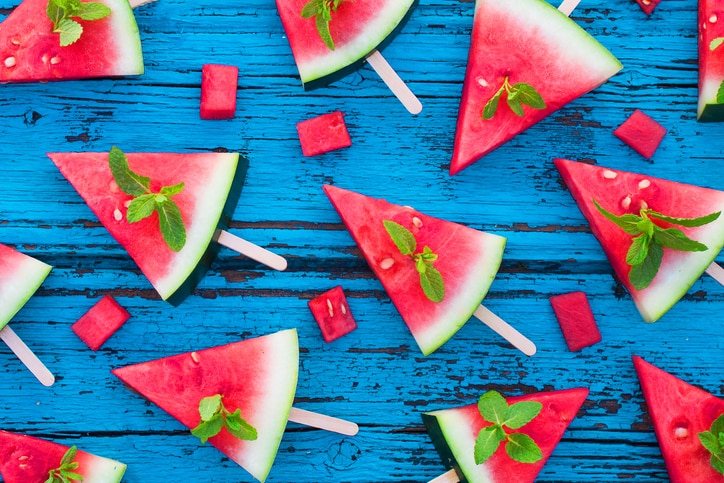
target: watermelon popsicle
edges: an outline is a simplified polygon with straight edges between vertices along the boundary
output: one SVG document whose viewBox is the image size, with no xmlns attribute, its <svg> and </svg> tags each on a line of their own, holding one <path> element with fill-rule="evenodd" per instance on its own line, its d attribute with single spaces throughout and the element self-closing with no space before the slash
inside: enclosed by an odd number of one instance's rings
<svg viewBox="0 0 724 483">
<path fill-rule="evenodd" d="M 44 386 L 51 386 L 55 380 L 53 375 L 8 325 L 11 320 L 32 296 L 44 281 L 52 267 L 34 258 L 24 254 L 4 244 L 0 244 L 0 337 Z"/>
<path fill-rule="evenodd" d="M 123 246 L 163 299 L 174 305 L 180 304 L 194 289 L 216 257 L 221 244 L 278 270 L 286 269 L 286 259 L 225 231 L 241 193 L 249 161 L 235 153 L 132 153 L 126 154 L 114 146 L 109 153 L 48 153 L 49 157 L 85 201 L 114 239 Z"/>
<path fill-rule="evenodd" d="M 373 271 L 384 287 L 412 334 L 424 355 L 429 355 L 445 343 L 474 315 L 525 354 L 532 355 L 536 352 L 536 345 L 499 317 L 480 304 L 487 293 L 501 263 L 506 240 L 502 237 L 478 231 L 462 225 L 427 216 L 407 206 L 401 206 L 329 185 L 324 185 L 324 190 Z"/>
<path fill-rule="evenodd" d="M 305 90 L 321 86 L 343 77 L 360 66 L 365 60 L 369 63 L 409 112 L 417 115 L 422 109 L 422 104 L 379 52 L 405 24 L 419 0 L 377 0 L 361 2 L 350 0 L 276 0 L 277 8 L 285 31 Z"/>
<path fill-rule="evenodd" d="M 292 407 L 296 391 L 299 366 L 299 349 L 296 329 L 288 329 L 271 334 L 201 350 L 114 369 L 112 372 L 128 386 L 160 407 L 187 427 L 203 442 L 207 441 L 246 470 L 256 479 L 264 481 L 270 472 L 288 421 L 296 422 L 346 435 L 355 435 L 359 429 L 355 423 Z M 214 409 L 225 415 L 225 421 L 236 420 L 238 424 L 208 431 L 216 416 L 208 410 L 210 400 Z M 243 432 L 234 428 L 247 428 Z"/>
</svg>

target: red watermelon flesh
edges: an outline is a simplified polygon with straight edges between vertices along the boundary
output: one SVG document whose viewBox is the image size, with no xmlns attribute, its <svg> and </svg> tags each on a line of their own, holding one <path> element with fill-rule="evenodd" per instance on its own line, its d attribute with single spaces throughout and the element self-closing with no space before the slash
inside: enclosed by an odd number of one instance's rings
<svg viewBox="0 0 724 483">
<path fill-rule="evenodd" d="M 113 333 L 114 333 L 130 318 L 130 314 L 111 296 L 106 294 L 71 326 L 72 331 L 92 350 L 97 351 Z"/>
<path fill-rule="evenodd" d="M 207 120 L 233 119 L 235 115 L 237 100 L 238 67 L 229 65 L 213 64 L 204 64 L 202 68 L 202 77 L 200 111 L 200 118 Z"/>
<path fill-rule="evenodd" d="M 724 401 L 706 391 L 694 386 L 647 362 L 639 356 L 633 356 L 633 362 L 638 375 L 657 439 L 672 483 L 705 482 L 709 483 L 724 482 L 724 476 L 714 470 L 710 463 L 710 454 L 699 441 L 697 433 L 709 430 L 713 421 L 724 413 Z"/>
<path fill-rule="evenodd" d="M 94 77 L 140 75 L 144 70 L 139 31 L 128 0 L 102 0 L 113 12 L 104 19 L 89 21 L 80 20 L 83 30 L 81 37 L 73 44 L 61 47 L 59 34 L 53 33 L 53 23 L 46 14 L 47 0 L 24 0 L 0 25 L 0 82 L 25 82 L 47 80 L 76 79 Z"/>
<path fill-rule="evenodd" d="M 712 50 L 718 40 L 724 37 L 724 6 L 719 0 L 698 0 L 698 45 L 699 71 L 697 120 L 704 122 L 709 121 L 724 121 L 724 103 L 719 102 L 717 98 L 720 87 L 724 81 L 724 45 L 720 44 Z"/>
<path fill-rule="evenodd" d="M 344 119 L 344 113 L 339 110 L 329 113 L 311 118 L 297 123 L 297 129 L 302 151 L 305 156 L 314 156 L 326 153 L 335 150 L 348 147 L 352 144 Z"/>
<path fill-rule="evenodd" d="M 424 354 L 429 355 L 447 341 L 466 323 L 488 292 L 502 260 L 505 238 L 475 230 L 465 226 L 425 215 L 409 207 L 401 206 L 326 184 L 324 190 L 347 227 L 369 265 L 384 287 Z M 382 220 L 390 220 L 400 224 L 412 232 L 416 239 L 419 251 L 427 244 L 439 257 L 433 266 L 442 273 L 445 286 L 445 299 L 438 303 L 430 301 L 421 288 L 419 277 L 411 257 L 401 254 L 385 229 Z"/>
<path fill-rule="evenodd" d="M 587 297 L 586 293 L 581 291 L 567 293 L 553 296 L 549 300 L 554 310 L 556 318 L 560 325 L 568 348 L 572 351 L 578 351 L 584 348 L 600 342 L 602 339 Z"/>
<path fill-rule="evenodd" d="M 347 0 L 342 2 L 337 10 L 332 13 L 332 19 L 329 23 L 330 34 L 334 42 L 335 50 L 330 50 L 319 35 L 313 18 L 303 18 L 300 13 L 309 0 L 276 0 L 277 7 L 305 89 L 310 89 L 327 84 L 346 75 L 359 66 L 372 51 L 382 49 L 404 25 L 418 0 Z"/>
<path fill-rule="evenodd" d="M 187 234 L 186 246 L 179 252 L 172 251 L 164 241 L 160 232 L 157 214 L 135 223 L 128 223 L 125 217 L 128 203 L 132 197 L 121 191 L 115 183 L 108 162 L 108 153 L 49 153 L 48 155 L 110 233 L 127 251 L 164 300 L 177 305 L 190 293 L 203 276 L 214 259 L 219 248 L 213 239 L 217 230 L 226 228 L 239 199 L 249 161 L 237 154 L 227 153 L 178 154 L 172 153 L 126 153 L 129 165 L 134 172 L 152 178 L 152 189 L 184 182 L 184 190 L 173 197 L 181 211 Z"/>
<path fill-rule="evenodd" d="M 47 480 L 49 471 L 58 468 L 62 459 L 69 447 L 42 439 L 0 430 L 0 473 L 5 483 L 43 483 Z M 83 481 L 87 483 L 119 483 L 126 469 L 126 465 L 117 461 L 91 454 L 78 450 L 74 461 L 80 465 L 73 471 L 83 476 Z"/>
<path fill-rule="evenodd" d="M 251 441 L 240 441 L 225 430 L 209 439 L 210 443 L 262 482 L 270 471 L 285 429 L 295 394 L 298 370 L 298 343 L 296 329 L 291 329 L 264 336 L 115 369 L 113 373 L 127 385 L 160 407 L 191 430 L 200 423 L 199 403 L 203 398 L 220 394 L 225 407 L 232 412 L 239 407 L 241 416 L 258 431 L 258 439 Z"/>
<path fill-rule="evenodd" d="M 324 341 L 329 343 L 356 329 L 357 325 L 349 307 L 344 291 L 341 286 L 337 286 L 311 299 L 308 303 L 310 310 L 322 333 Z"/>
<path fill-rule="evenodd" d="M 631 236 L 603 216 L 592 203 L 593 198 L 604 208 L 615 215 L 639 214 L 642 205 L 669 216 L 693 218 L 724 210 L 724 192 L 675 182 L 635 173 L 620 171 L 557 158 L 554 163 L 602 247 L 618 278 L 628 290 L 644 320 L 651 322 L 658 320 L 683 296 L 712 262 L 724 245 L 724 216 L 707 225 L 692 228 L 678 227 L 690 238 L 705 244 L 710 249 L 700 252 L 687 252 L 665 249 L 661 267 L 650 285 L 642 290 L 636 290 L 629 281 L 630 266 L 626 264 L 626 254 L 631 243 Z"/>
<path fill-rule="evenodd" d="M 637 152 L 648 159 L 651 158 L 663 139 L 668 130 L 655 120 L 637 108 L 626 121 L 613 131 L 616 136 L 627 144 Z"/>
<path fill-rule="evenodd" d="M 651 15 L 654 10 L 662 0 L 636 0 L 636 1 L 640 7 L 647 15 Z"/>
<path fill-rule="evenodd" d="M 480 483 L 532 483 L 536 478 L 585 400 L 589 391 L 583 387 L 564 390 L 544 392 L 506 398 L 509 405 L 523 401 L 537 401 L 543 404 L 541 412 L 530 422 L 515 432 L 522 432 L 531 437 L 541 449 L 543 458 L 535 463 L 522 463 L 512 460 L 501 446 L 495 454 L 483 464 L 477 465 L 474 459 L 474 451 L 475 441 L 481 429 L 491 424 L 482 418 L 476 404 L 422 414 L 423 421 L 435 447 L 441 457 L 446 468 L 454 468 L 461 482 Z"/>
<path fill-rule="evenodd" d="M 4 244 L 0 244 L 0 330 L 14 317 L 41 285 L 49 273 L 52 267 L 34 258 L 24 254 Z"/>
<path fill-rule="evenodd" d="M 544 0 L 477 0 L 465 79 L 458 118 L 450 174 L 454 175 L 523 131 L 570 102 L 599 86 L 621 69 L 621 65 L 614 56 L 575 23 Z M 511 111 L 503 95 L 493 119 L 482 120 L 483 108 L 502 86 L 507 76 L 511 84 L 526 83 L 534 87 L 546 103 L 546 109 L 524 108 L 524 117 L 519 117 Z"/>
</svg>

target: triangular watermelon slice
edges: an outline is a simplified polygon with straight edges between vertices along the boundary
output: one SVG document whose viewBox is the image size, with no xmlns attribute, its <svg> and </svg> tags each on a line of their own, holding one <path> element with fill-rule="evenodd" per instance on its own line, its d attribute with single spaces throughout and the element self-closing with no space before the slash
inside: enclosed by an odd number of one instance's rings
<svg viewBox="0 0 724 483">
<path fill-rule="evenodd" d="M 234 153 L 209 153 L 187 154 L 163 153 L 127 153 L 128 164 L 134 172 L 151 178 L 153 184 L 168 186 L 183 182 L 184 189 L 173 198 L 180 208 L 186 231 L 186 244 L 178 253 L 170 249 L 161 236 L 157 214 L 135 223 L 126 222 L 127 205 L 133 197 L 119 190 L 109 166 L 109 153 L 49 153 L 48 155 L 64 176 L 74 187 L 113 237 L 124 247 L 164 300 L 177 305 L 191 292 L 201 279 L 216 256 L 219 246 L 213 240 L 218 230 L 226 228 L 240 196 L 248 166 L 248 160 Z"/>
<path fill-rule="evenodd" d="M 641 357 L 633 356 L 633 362 L 638 375 L 657 439 L 672 483 L 705 482 L 709 483 L 724 482 L 724 476 L 714 470 L 710 463 L 710 454 L 701 443 L 697 434 L 710 429 L 712 422 L 724 413 L 724 400 L 686 382 L 645 361 Z"/>
<path fill-rule="evenodd" d="M 565 15 L 543 0 L 477 0 L 465 79 L 459 112 L 450 174 L 454 175 L 531 126 L 575 99 L 598 87 L 622 68 L 620 62 L 606 49 Z M 542 97 L 546 107 L 542 109 L 523 107 L 524 115 L 519 117 L 506 104 L 506 93 L 500 98 L 496 113 L 491 119 L 483 120 L 483 109 L 504 84 L 506 78 L 510 84 L 524 83 L 533 87 Z"/>
<path fill-rule="evenodd" d="M 325 85 L 345 76 L 359 67 L 367 55 L 376 50 L 381 50 L 405 24 L 419 0 L 345 0 L 340 3 L 338 9 L 332 12 L 329 30 L 334 46 L 333 50 L 327 46 L 317 30 L 315 18 L 303 18 L 300 13 L 310 0 L 275 0 L 305 91 Z"/>
<path fill-rule="evenodd" d="M 51 270 L 51 266 L 18 251 L 4 244 L 0 244 L 0 330 L 14 317 L 41 285 Z"/>
<path fill-rule="evenodd" d="M 0 473 L 5 483 L 41 483 L 47 481 L 49 471 L 59 468 L 62 459 L 69 447 L 53 442 L 31 436 L 12 433 L 0 430 Z M 76 456 L 73 461 L 78 463 L 78 468 L 72 472 L 82 475 L 85 483 L 119 483 L 126 470 L 126 465 L 117 461 L 91 454 L 78 450 Z"/>
<path fill-rule="evenodd" d="M 189 428 L 195 428 L 200 422 L 199 403 L 203 398 L 221 394 L 226 408 L 233 412 L 238 407 L 241 411 L 241 416 L 258 431 L 258 439 L 251 441 L 240 441 L 225 430 L 208 441 L 259 480 L 264 481 L 270 471 L 286 426 L 296 390 L 298 371 L 298 342 L 296 329 L 291 329 L 264 336 L 115 369 L 111 371 L 126 384 L 160 407 Z"/>
<path fill-rule="evenodd" d="M 139 75 L 144 72 L 144 68 L 139 31 L 128 0 L 102 0 L 111 10 L 111 14 L 102 19 L 90 21 L 81 20 L 77 17 L 71 18 L 82 26 L 83 32 L 78 40 L 67 46 L 60 46 L 60 35 L 53 32 L 53 23 L 46 13 L 49 0 L 23 0 L 0 25 L 0 82 L 17 82 L 48 81 L 113 76 Z"/>
<path fill-rule="evenodd" d="M 458 224 L 425 215 L 410 207 L 401 206 L 326 184 L 324 190 L 347 227 L 369 265 L 382 284 L 425 355 L 432 353 L 449 339 L 466 323 L 488 292 L 501 263 L 506 239 Z M 432 302 L 421 289 L 420 277 L 410 256 L 402 255 L 383 225 L 383 220 L 390 220 L 408 228 L 415 237 L 420 251 L 426 245 L 439 257 L 433 266 L 442 274 L 445 287 L 445 298 L 440 302 Z"/>
<path fill-rule="evenodd" d="M 701 122 L 719 122 L 724 121 L 724 103 L 720 98 L 719 94 L 724 78 L 724 45 L 721 40 L 724 36 L 724 23 L 717 21 L 722 13 L 721 4 L 718 0 L 698 0 L 698 48 L 699 70 L 697 120 Z"/>
<path fill-rule="evenodd" d="M 697 252 L 678 251 L 665 248 L 661 265 L 656 276 L 648 287 L 638 290 L 633 287 L 629 279 L 630 266 L 626 264 L 626 255 L 631 244 L 632 237 L 602 215 L 593 204 L 593 198 L 604 208 L 615 215 L 638 214 L 643 206 L 672 217 L 693 218 L 724 210 L 724 192 L 670 181 L 635 173 L 620 171 L 568 160 L 556 159 L 554 163 L 602 247 L 617 276 L 629 292 L 643 318 L 648 322 L 656 321 L 668 311 L 688 290 L 713 261 L 724 246 L 724 217 L 700 227 L 678 227 L 690 238 L 706 245 L 709 250 Z"/>
<path fill-rule="evenodd" d="M 524 433 L 531 437 L 541 449 L 542 459 L 534 463 L 520 463 L 510 458 L 503 448 L 499 448 L 484 464 L 476 465 L 474 457 L 475 441 L 481 429 L 491 424 L 482 418 L 477 404 L 425 413 L 422 414 L 423 421 L 435 447 L 441 457 L 446 468 L 453 468 L 461 482 L 480 483 L 532 483 L 545 464 L 588 395 L 588 388 L 574 388 L 565 390 L 544 392 L 506 398 L 509 405 L 523 401 L 537 401 L 543 404 L 541 412 L 530 422 L 517 431 Z"/>
</svg>

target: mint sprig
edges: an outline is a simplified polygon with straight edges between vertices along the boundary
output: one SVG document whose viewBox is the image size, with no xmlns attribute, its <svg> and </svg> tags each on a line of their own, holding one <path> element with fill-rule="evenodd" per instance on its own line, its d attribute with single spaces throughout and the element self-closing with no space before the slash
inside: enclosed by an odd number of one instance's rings
<svg viewBox="0 0 724 483">
<path fill-rule="evenodd" d="M 47 15 L 53 23 L 53 28 L 52 32 L 60 35 L 60 46 L 67 46 L 72 44 L 80 38 L 83 32 L 83 28 L 81 24 L 72 18 L 78 18 L 85 21 L 92 21 L 104 18 L 111 14 L 111 9 L 103 3 L 94 1 L 86 2 L 79 0 L 49 0 L 46 9 Z"/>
<path fill-rule="evenodd" d="M 499 392 L 492 390 L 483 394 L 478 401 L 478 408 L 481 415 L 484 419 L 493 424 L 480 430 L 474 446 L 474 457 L 476 464 L 481 464 L 488 460 L 498 449 L 501 443 L 505 442 L 505 450 L 510 458 L 520 463 L 533 463 L 542 459 L 542 453 L 539 447 L 531 437 L 526 434 L 518 432 L 507 432 L 505 428 L 514 429 L 520 429 L 536 417 L 542 409 L 542 403 L 535 401 L 522 401 L 509 405 L 505 399 Z"/>
<path fill-rule="evenodd" d="M 525 83 L 518 83 L 511 85 L 508 76 L 506 76 L 502 85 L 496 93 L 486 104 L 482 112 L 482 116 L 483 120 L 488 120 L 493 118 L 498 109 L 500 98 L 505 94 L 506 102 L 513 113 L 520 117 L 524 116 L 523 104 L 535 109 L 546 109 L 546 104 L 542 97 L 532 85 Z"/>
<path fill-rule="evenodd" d="M 329 23 L 332 19 L 332 12 L 336 11 L 345 0 L 311 0 L 303 6 L 300 14 L 302 18 L 314 18 L 317 31 L 327 47 L 331 50 L 335 50 L 335 46 L 329 28 Z"/>
<path fill-rule="evenodd" d="M 422 252 L 416 253 L 417 249 L 417 243 L 413 233 L 400 224 L 390 220 L 383 220 L 383 224 L 388 234 L 399 250 L 401 254 L 410 256 L 414 262 L 416 270 L 419 274 L 421 287 L 429 300 L 438 303 L 444 299 L 445 289 L 442 274 L 432 265 L 439 257 L 427 246 L 424 247 Z"/>
<path fill-rule="evenodd" d="M 186 243 L 186 232 L 179 206 L 170 198 L 182 191 L 184 186 L 183 182 L 174 185 L 162 187 L 158 192 L 153 192 L 150 188 L 151 178 L 135 173 L 130 169 L 125 155 L 119 148 L 112 146 L 109 155 L 109 163 L 115 182 L 123 192 L 134 197 L 128 206 L 126 218 L 129 223 L 137 222 L 150 216 L 155 212 L 158 214 L 160 230 L 164 240 L 171 250 L 179 252 Z"/>
<path fill-rule="evenodd" d="M 696 227 L 705 225 L 714 221 L 720 216 L 721 212 L 712 213 L 705 216 L 694 218 L 673 217 L 659 213 L 650 209 L 640 209 L 640 215 L 628 214 L 619 216 L 607 211 L 594 199 L 593 203 L 603 216 L 621 228 L 628 234 L 633 236 L 632 242 L 627 252 L 626 262 L 631 268 L 629 275 L 629 281 L 636 290 L 641 290 L 649 286 L 659 270 L 663 256 L 663 249 L 667 248 L 680 251 L 693 252 L 706 251 L 709 247 L 699 242 L 691 239 L 678 228 L 664 228 L 653 222 L 652 218 L 660 220 L 670 224 L 685 227 Z"/>
<path fill-rule="evenodd" d="M 47 480 L 43 483 L 70 483 L 74 481 L 83 481 L 83 476 L 75 472 L 79 467 L 79 463 L 74 461 L 77 454 L 77 447 L 73 444 L 65 453 L 60 462 L 59 467 L 49 470 Z"/>
<path fill-rule="evenodd" d="M 233 413 L 228 411 L 223 404 L 221 395 L 218 394 L 213 396 L 203 398 L 199 404 L 199 411 L 201 419 L 199 425 L 192 429 L 191 433 L 200 439 L 202 444 L 206 443 L 208 439 L 218 434 L 222 428 L 226 427 L 227 431 L 240 440 L 257 440 L 257 430 L 241 417 L 241 410 L 237 408 Z"/>
<path fill-rule="evenodd" d="M 724 475 L 724 414 L 723 414 L 713 421 L 709 431 L 704 431 L 697 434 L 700 441 L 703 446 L 711 454 L 710 463 L 714 470 L 723 475 Z"/>
</svg>

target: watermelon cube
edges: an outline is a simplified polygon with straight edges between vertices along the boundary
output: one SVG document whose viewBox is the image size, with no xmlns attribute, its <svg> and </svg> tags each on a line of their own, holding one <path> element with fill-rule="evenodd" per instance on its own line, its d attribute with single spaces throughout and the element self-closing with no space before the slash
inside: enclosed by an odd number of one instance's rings
<svg viewBox="0 0 724 483">
<path fill-rule="evenodd" d="M 78 320 L 71 327 L 74 333 L 93 350 L 97 351 L 110 336 L 114 333 L 130 318 L 130 314 L 110 295 L 105 295 Z"/>
<path fill-rule="evenodd" d="M 297 123 L 297 129 L 302 149 L 303 154 L 308 157 L 351 146 L 351 140 L 344 119 L 344 113 L 340 111 L 336 111 L 331 113 L 326 114 Z"/>
<path fill-rule="evenodd" d="M 554 296 L 549 299 L 562 330 L 565 339 L 570 351 L 578 351 L 601 341 L 601 335 L 597 326 L 586 295 L 583 291 L 578 291 Z"/>
<path fill-rule="evenodd" d="M 237 97 L 238 68 L 234 66 L 215 64 L 205 64 L 202 68 L 201 101 L 200 110 L 200 117 L 207 120 L 230 119 L 235 116 Z"/>
<path fill-rule="evenodd" d="M 341 286 L 337 286 L 310 300 L 308 303 L 310 309 L 322 332 L 324 340 L 328 343 L 335 340 L 357 328 L 357 325 L 350 310 L 343 290 Z"/>
<path fill-rule="evenodd" d="M 636 1 L 640 7 L 647 15 L 651 15 L 651 14 L 660 2 L 662 0 L 636 0 Z"/>
<path fill-rule="evenodd" d="M 651 158 L 661 142 L 667 131 L 662 125 L 640 110 L 636 109 L 633 114 L 616 129 L 612 132 L 619 138 L 647 159 Z"/>
</svg>

